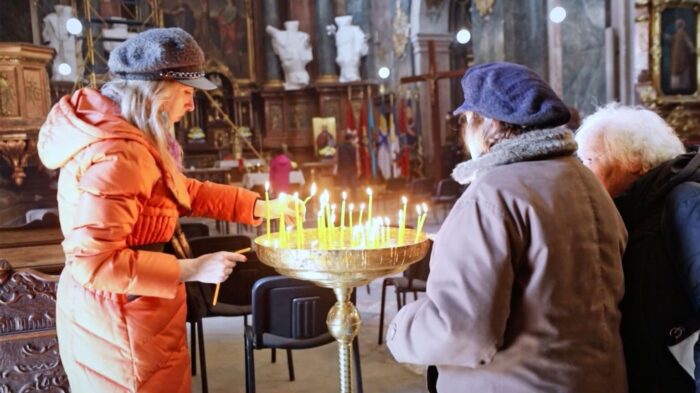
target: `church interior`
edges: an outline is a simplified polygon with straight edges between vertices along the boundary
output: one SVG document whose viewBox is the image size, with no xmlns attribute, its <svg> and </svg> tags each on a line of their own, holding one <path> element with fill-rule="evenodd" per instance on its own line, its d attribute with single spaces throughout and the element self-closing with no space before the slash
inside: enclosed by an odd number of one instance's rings
<svg viewBox="0 0 700 393">
<path fill-rule="evenodd" d="M 464 117 L 453 112 L 465 99 L 462 76 L 481 63 L 506 62 L 524 65 L 546 82 L 571 112 L 567 128 L 575 133 L 584 119 L 610 103 L 647 108 L 662 117 L 687 147 L 700 143 L 700 29 L 700 0 L 3 0 L 0 15 L 0 382 L 0 392 L 70 391 L 70 382 L 59 356 L 56 305 L 60 274 L 66 274 L 67 222 L 61 205 L 64 169 L 43 165 L 42 145 L 68 143 L 41 137 L 51 109 L 84 89 L 99 89 L 112 78 L 112 61 L 123 42 L 153 28 L 180 28 L 191 35 L 204 53 L 203 71 L 215 90 L 194 89 L 191 108 L 170 130 L 179 148 L 179 169 L 186 178 L 237 187 L 256 193 L 259 201 L 293 198 L 296 212 L 289 226 L 268 210 L 256 225 L 217 218 L 192 217 L 182 209 L 173 238 L 180 241 L 164 251 L 193 258 L 218 251 L 240 251 L 248 257 L 249 269 L 239 271 L 240 262 L 222 284 L 187 282 L 186 346 L 190 361 L 187 371 L 193 392 L 324 392 L 329 391 L 402 393 L 426 391 L 427 365 L 396 362 L 386 344 L 396 311 L 426 296 L 432 244 L 447 217 L 466 188 L 450 177 L 457 165 L 472 158 L 462 131 Z M 317 283 L 287 309 L 280 302 L 268 303 L 255 292 L 263 278 L 280 274 Z M 314 254 L 301 254 L 307 232 L 318 237 Z M 350 238 L 348 250 L 331 250 L 334 236 Z M 378 219 L 378 226 L 353 227 L 353 218 L 362 223 L 363 216 Z M 404 246 L 402 253 L 390 252 L 393 232 Z M 384 258 L 394 258 L 394 265 L 371 269 Z M 182 386 L 141 391 L 183 391 Z M 265 342 L 273 332 L 278 339 Z"/>
</svg>

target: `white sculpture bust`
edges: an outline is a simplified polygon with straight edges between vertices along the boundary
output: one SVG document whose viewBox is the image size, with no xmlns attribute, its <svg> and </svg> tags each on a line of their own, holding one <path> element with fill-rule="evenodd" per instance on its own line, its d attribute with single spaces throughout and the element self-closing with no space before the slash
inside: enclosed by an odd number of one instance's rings
<svg viewBox="0 0 700 393">
<path fill-rule="evenodd" d="M 305 67 L 313 58 L 309 35 L 298 30 L 299 25 L 299 21 L 285 21 L 285 30 L 280 30 L 272 26 L 267 25 L 266 32 L 272 37 L 272 44 L 274 52 L 279 58 L 284 72 L 285 77 L 284 90 L 290 90 L 303 88 L 309 84 L 309 75 Z"/>
<path fill-rule="evenodd" d="M 102 28 L 102 33 L 104 37 L 110 39 L 110 41 L 103 40 L 104 49 L 108 52 L 110 52 L 127 39 L 138 34 L 134 32 L 128 32 L 128 25 L 120 23 L 116 23 L 110 28 Z M 119 17 L 112 17 L 112 19 L 119 20 L 126 20 L 125 18 Z M 111 39 L 119 40 L 117 41 L 111 41 Z"/>
<path fill-rule="evenodd" d="M 339 82 L 351 82 L 360 80 L 360 74 L 359 70 L 360 62 L 360 58 L 368 54 L 367 36 L 358 26 L 352 25 L 352 15 L 341 16 L 335 17 L 335 22 L 338 28 L 335 34 L 336 39 L 337 53 L 336 62 L 340 68 L 340 73 Z"/>
<path fill-rule="evenodd" d="M 73 15 L 71 6 L 55 5 L 55 12 L 48 15 L 44 18 L 43 39 L 51 47 L 56 50 L 56 55 L 52 64 L 52 80 L 57 81 L 64 81 L 75 82 L 77 75 L 79 59 L 82 59 L 81 50 L 80 45 L 77 45 L 75 36 L 71 35 L 67 30 L 66 23 Z M 66 64 L 71 70 L 65 75 L 58 71 L 61 64 Z M 64 65 L 60 70 L 64 72 L 68 69 Z"/>
</svg>

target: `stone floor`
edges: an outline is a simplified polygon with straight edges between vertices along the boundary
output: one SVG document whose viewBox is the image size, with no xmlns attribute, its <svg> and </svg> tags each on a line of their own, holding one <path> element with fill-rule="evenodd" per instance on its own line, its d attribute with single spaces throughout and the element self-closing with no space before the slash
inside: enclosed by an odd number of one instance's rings
<svg viewBox="0 0 700 393">
<path fill-rule="evenodd" d="M 377 344 L 382 279 L 378 279 L 370 284 L 370 295 L 364 287 L 358 290 L 357 305 L 361 315 L 363 324 L 360 336 L 360 344 L 362 375 L 365 393 L 412 393 L 425 392 L 425 368 L 421 366 L 401 364 L 394 361 L 386 346 Z M 333 343 L 319 348 L 293 351 L 296 380 L 291 383 L 288 378 L 286 357 L 284 351 L 278 351 L 276 364 L 271 363 L 269 350 L 255 351 L 256 388 L 259 393 L 333 392 L 338 390 L 337 345 Z M 245 382 L 243 336 L 243 318 L 209 318 L 204 321 L 205 342 L 209 389 L 210 393 L 232 393 L 245 392 Z M 396 312 L 396 303 L 393 290 L 388 288 L 385 321 L 385 330 Z M 199 372 L 193 379 L 193 392 L 201 392 L 201 381 Z M 434 233 L 440 228 L 436 222 L 427 222 L 425 232 Z"/>
</svg>

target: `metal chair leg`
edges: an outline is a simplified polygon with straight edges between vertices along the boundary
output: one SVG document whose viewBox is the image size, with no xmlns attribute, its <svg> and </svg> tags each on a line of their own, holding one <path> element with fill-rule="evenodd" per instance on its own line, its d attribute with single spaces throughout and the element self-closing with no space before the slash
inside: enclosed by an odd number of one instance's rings
<svg viewBox="0 0 700 393">
<path fill-rule="evenodd" d="M 252 345 L 252 341 L 246 335 L 244 343 L 245 343 L 245 353 L 246 375 L 246 393 L 255 393 L 255 381 L 254 358 L 254 349 Z"/>
<path fill-rule="evenodd" d="M 387 291 L 388 282 L 384 279 L 382 283 L 382 288 L 380 308 L 380 319 L 379 326 L 378 341 L 378 345 L 381 345 L 383 341 L 384 313 L 385 307 L 386 289 Z"/>
<path fill-rule="evenodd" d="M 414 297 L 414 301 L 417 300 L 418 300 L 418 298 L 417 291 L 413 291 Z"/>
<path fill-rule="evenodd" d="M 276 363 L 276 348 L 272 348 L 271 351 L 271 363 Z"/>
<path fill-rule="evenodd" d="M 400 310 L 402 306 L 401 297 L 401 292 L 399 292 L 398 286 L 395 291 L 397 307 L 397 311 L 401 311 Z"/>
<path fill-rule="evenodd" d="M 197 351 L 197 346 L 196 342 L 197 338 L 196 330 L 197 326 L 197 322 L 190 322 L 190 347 L 191 369 L 191 374 L 192 376 L 196 375 L 196 368 L 197 356 L 196 349 Z"/>
<path fill-rule="evenodd" d="M 287 356 L 288 370 L 289 376 L 289 380 L 294 382 L 295 378 L 294 367 L 293 363 L 292 352 L 291 348 L 286 350 Z"/>
<path fill-rule="evenodd" d="M 207 378 L 206 363 L 204 343 L 203 324 L 201 319 L 197 324 L 198 334 L 199 347 L 200 365 L 200 370 L 202 385 L 202 393 L 208 393 L 208 383 Z"/>
</svg>

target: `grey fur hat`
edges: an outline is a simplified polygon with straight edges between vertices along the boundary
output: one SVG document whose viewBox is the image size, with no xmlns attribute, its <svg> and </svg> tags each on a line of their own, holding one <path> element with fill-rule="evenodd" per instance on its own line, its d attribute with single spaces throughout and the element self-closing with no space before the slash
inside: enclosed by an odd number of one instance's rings
<svg viewBox="0 0 700 393">
<path fill-rule="evenodd" d="M 180 28 L 153 28 L 145 31 L 123 42 L 110 53 L 108 64 L 109 70 L 112 75 L 119 78 L 129 80 L 174 80 L 189 86 L 205 90 L 211 90 L 217 87 L 206 78 L 203 70 L 204 58 L 203 52 L 192 36 Z"/>
</svg>

